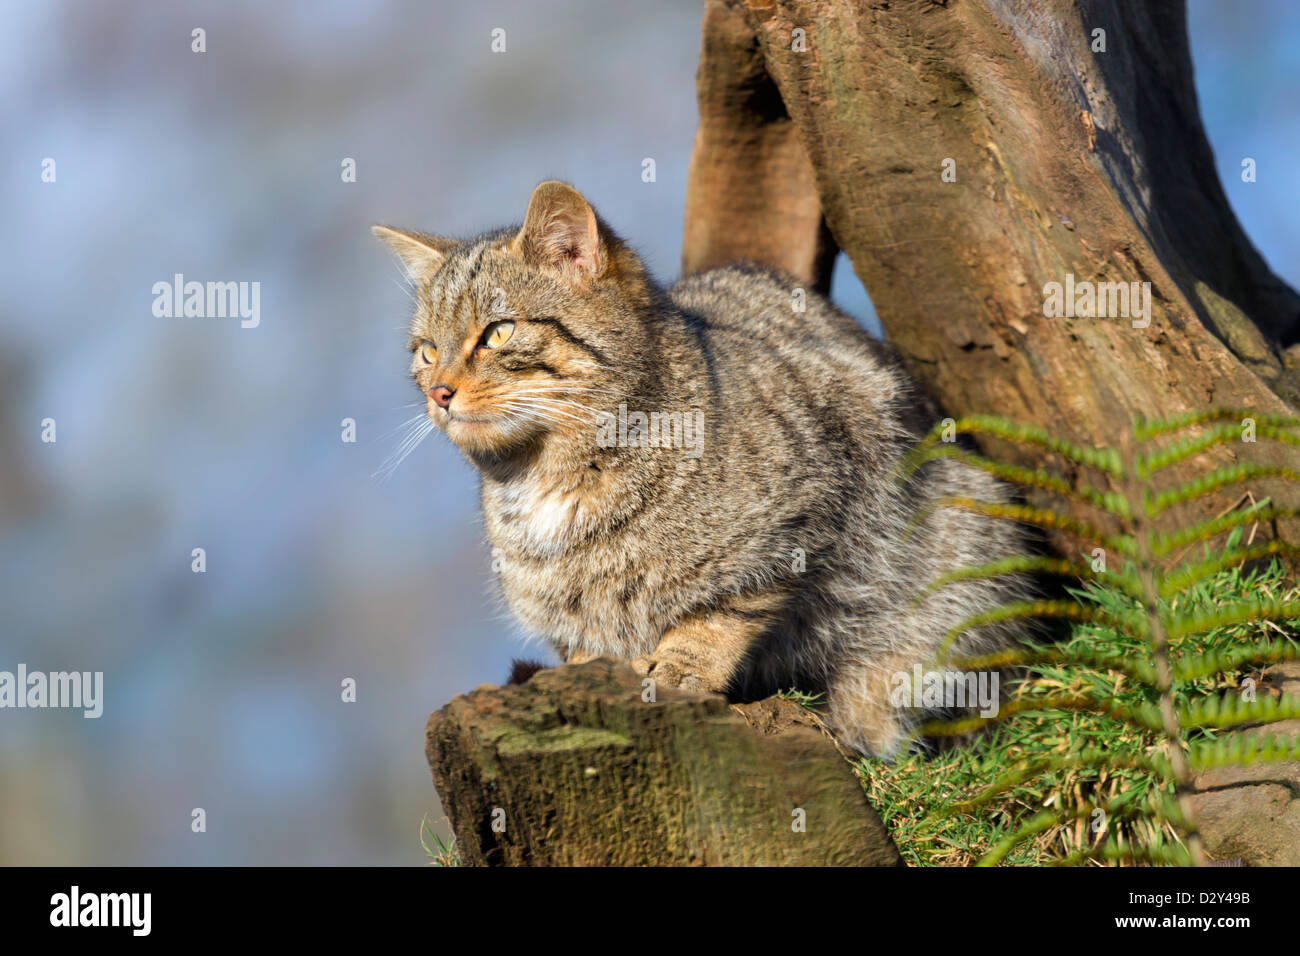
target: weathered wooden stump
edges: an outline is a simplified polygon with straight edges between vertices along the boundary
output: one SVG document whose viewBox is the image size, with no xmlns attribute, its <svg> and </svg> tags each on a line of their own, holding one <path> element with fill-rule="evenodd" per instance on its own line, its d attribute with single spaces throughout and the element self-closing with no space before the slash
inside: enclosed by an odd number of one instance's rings
<svg viewBox="0 0 1300 956">
<path fill-rule="evenodd" d="M 718 695 L 699 696 L 657 687 L 654 702 L 646 700 L 641 679 L 625 663 L 602 659 L 540 672 L 523 686 L 483 686 L 468 695 L 459 695 L 428 719 L 425 747 L 435 783 L 453 827 L 462 861 L 472 865 L 903 865 L 895 846 L 834 743 L 794 706 L 778 700 L 734 708 Z"/>
</svg>

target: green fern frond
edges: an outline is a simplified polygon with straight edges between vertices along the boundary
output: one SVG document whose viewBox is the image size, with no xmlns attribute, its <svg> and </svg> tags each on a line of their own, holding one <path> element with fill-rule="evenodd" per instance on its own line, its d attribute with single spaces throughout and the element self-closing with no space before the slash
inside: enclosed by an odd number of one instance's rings
<svg viewBox="0 0 1300 956">
<path fill-rule="evenodd" d="M 1208 727 L 1220 729 L 1250 724 L 1263 724 L 1300 718 L 1300 693 L 1287 695 L 1276 698 L 1268 696 L 1251 701 L 1244 700 L 1240 695 L 1229 693 L 1220 696 L 1211 696 L 1178 708 L 1179 723 L 1186 728 Z"/>
<path fill-rule="evenodd" d="M 1099 715 L 1106 719 L 1116 720 L 1157 733 L 1163 728 L 1159 711 L 1154 705 L 1144 703 L 1133 706 L 1092 693 L 1074 692 L 1006 702 L 999 707 L 997 714 L 989 717 L 976 716 L 928 723 L 913 730 L 910 736 L 911 740 L 926 738 L 961 737 L 1016 716 L 1057 711 Z"/>
<path fill-rule="evenodd" d="M 983 655 L 962 658 L 948 663 L 952 668 L 965 671 L 1004 670 L 1017 667 L 1038 667 L 1045 665 L 1073 668 L 1082 667 L 1101 672 L 1115 672 L 1123 674 L 1141 684 L 1152 684 L 1155 679 L 1154 670 L 1148 661 L 1134 656 L 1130 650 L 1117 648 L 1104 652 L 1088 648 L 1027 645 L 1023 647 L 1014 647 Z"/>
<path fill-rule="evenodd" d="M 1121 770 L 1143 770 L 1153 773 L 1161 773 L 1167 766 L 1141 754 L 1118 755 L 1108 750 L 1090 748 L 1073 754 L 1056 754 L 1031 760 L 999 777 L 984 790 L 969 799 L 953 803 L 939 812 L 940 816 L 970 813 L 991 802 L 1007 791 L 1043 774 L 1058 774 L 1070 770 L 1096 769 L 1110 771 Z"/>
<path fill-rule="evenodd" d="M 913 604 L 919 604 L 928 596 L 948 585 L 964 581 L 988 579 L 1011 575 L 1028 574 L 1037 574 L 1093 580 L 1097 580 L 1103 577 L 1136 600 L 1140 600 L 1144 592 L 1136 576 L 1128 571 L 1094 571 L 1090 564 L 1048 556 L 1007 557 L 978 567 L 964 568 L 944 574 L 929 585 L 914 599 Z"/>
<path fill-rule="evenodd" d="M 1300 548 L 1276 538 L 1249 548 L 1230 547 L 1223 552 L 1199 562 L 1184 566 L 1177 571 L 1163 576 L 1158 585 L 1158 595 L 1166 599 L 1224 571 L 1251 562 L 1274 556 L 1300 556 Z"/>
<path fill-rule="evenodd" d="M 1270 523 L 1276 520 L 1300 516 L 1300 509 L 1288 508 L 1256 507 L 1247 510 L 1235 511 L 1222 516 L 1197 523 L 1186 529 L 1172 534 L 1156 536 L 1152 544 L 1153 555 L 1158 559 L 1166 557 L 1172 553 L 1194 544 L 1206 541 L 1239 527 L 1260 523 Z"/>
<path fill-rule="evenodd" d="M 1143 808 L 1136 807 L 1126 798 L 1102 802 L 1095 806 L 1041 812 L 1018 829 L 1000 839 L 976 865 L 981 866 L 995 866 L 1019 843 L 1050 828 L 1074 821 L 1091 819 L 1097 810 L 1101 810 L 1108 822 L 1129 819 L 1141 812 Z M 1155 800 L 1145 810 L 1157 820 L 1165 820 L 1169 810 L 1169 800 Z M 1122 859 L 1136 859 L 1131 851 L 1121 850 L 1118 856 Z"/>
<path fill-rule="evenodd" d="M 1045 811 L 1038 814 L 1025 824 L 1002 838 L 978 861 L 977 866 L 986 867 L 996 866 L 1007 854 L 1019 844 L 1063 822 L 1062 814 Z"/>
<path fill-rule="evenodd" d="M 1073 866 L 1084 862 L 1102 860 L 1109 862 L 1130 862 L 1157 866 L 1186 867 L 1194 865 L 1194 861 L 1185 846 L 1180 843 L 1153 845 L 1130 843 L 1120 845 L 1109 839 L 1102 846 L 1075 852 L 1048 864 L 1052 866 Z"/>
<path fill-rule="evenodd" d="M 1300 467 L 1248 462 L 1221 467 L 1170 488 L 1144 488 L 1159 473 L 1219 445 L 1243 440 L 1242 421 L 1250 418 L 1255 437 L 1300 447 L 1300 418 L 1219 407 L 1133 425 L 1132 436 L 1139 445 L 1169 438 L 1158 448 L 1091 449 L 1050 436 L 1046 431 L 987 416 L 964 417 L 948 430 L 1037 447 L 1114 479 L 1124 495 L 1043 470 L 1007 464 L 958 448 L 938 425 L 904 461 L 908 476 L 929 460 L 952 459 L 1014 484 L 1062 500 L 1070 510 L 953 496 L 921 507 L 909 531 L 941 507 L 1017 522 L 1099 545 L 1124 560 L 1122 569 L 1101 572 L 1071 557 L 1011 557 L 943 574 L 921 591 L 918 602 L 954 583 L 1041 574 L 1086 582 L 1072 601 L 1028 599 L 975 613 L 946 633 L 938 651 L 938 666 L 1018 672 L 1014 694 L 991 715 L 934 722 L 913 730 L 912 738 L 954 737 L 988 729 L 982 737 L 1004 741 L 998 759 L 980 765 L 1002 771 L 978 791 L 947 788 L 930 811 L 935 839 L 946 840 L 982 809 L 999 804 L 997 837 L 979 865 L 996 865 L 1028 841 L 1050 850 L 1060 864 L 1107 861 L 1184 865 L 1206 861 L 1187 798 L 1195 773 L 1215 767 L 1300 759 L 1300 737 L 1267 736 L 1261 728 L 1300 718 L 1300 694 L 1247 701 L 1226 687 L 1243 679 L 1242 669 L 1300 658 L 1300 605 L 1295 588 L 1282 589 L 1277 561 L 1260 570 L 1257 561 L 1300 557 L 1300 546 L 1277 540 L 1241 545 L 1245 528 L 1300 517 L 1300 508 L 1272 507 L 1268 501 L 1169 531 L 1154 522 L 1174 507 L 1263 478 L 1300 484 Z M 973 630 L 1044 618 L 1074 622 L 1074 638 L 1059 645 L 1026 644 L 946 663 L 959 636 Z M 1107 815 L 1107 832 L 1094 840 L 1079 822 L 1100 807 Z M 1075 514 L 1082 505 L 1105 513 L 1121 530 L 1117 534 Z M 1189 548 L 1226 535 L 1217 552 L 1180 561 Z M 1050 811 L 1034 813 L 1024 794 L 1048 789 Z M 1252 640 L 1263 623 L 1272 622 L 1281 639 Z M 1039 750 L 1037 730 L 1047 731 Z"/>
<path fill-rule="evenodd" d="M 946 666 L 948 652 L 954 642 L 961 634 L 978 628 L 1010 621 L 1038 619 L 1055 619 L 1100 625 L 1140 639 L 1149 634 L 1149 624 L 1143 616 L 1131 613 L 1117 614 L 1103 608 L 1083 605 L 1076 602 L 1060 600 L 1013 601 L 968 617 L 947 633 L 939 648 L 938 663 Z"/>
<path fill-rule="evenodd" d="M 1247 409 L 1218 407 L 1210 409 L 1190 412 L 1167 419 L 1151 420 L 1139 418 L 1134 422 L 1133 433 L 1138 441 L 1144 442 L 1163 435 L 1191 427 L 1218 421 L 1230 420 L 1239 422 L 1250 417 L 1259 423 L 1279 428 L 1300 427 L 1300 419 L 1289 416 L 1257 412 Z"/>
<path fill-rule="evenodd" d="M 1187 616 L 1175 616 L 1166 625 L 1171 640 L 1202 633 L 1222 627 L 1227 627 L 1257 621 L 1300 621 L 1300 602 L 1260 602 L 1256 601 L 1239 604 L 1226 610 L 1212 613 Z"/>
<path fill-rule="evenodd" d="M 1093 449 L 1057 438 L 1039 427 L 1017 424 L 995 416 L 975 415 L 957 419 L 952 427 L 956 434 L 975 435 L 988 435 L 1018 444 L 1033 445 L 1054 453 L 1063 458 L 1118 477 L 1123 473 L 1119 458 L 1114 449 Z M 923 460 L 931 447 L 940 442 L 946 429 L 943 423 L 938 423 L 914 449 L 915 456 Z"/>
<path fill-rule="evenodd" d="M 1019 486 L 1050 492 L 1066 499 L 1080 502 L 1102 510 L 1118 518 L 1127 518 L 1132 515 L 1128 500 L 1119 493 L 1101 490 L 1086 484 L 1074 485 L 1062 478 L 1040 470 L 999 462 L 950 443 L 934 445 L 926 454 L 924 460 L 953 459 Z"/>
<path fill-rule="evenodd" d="M 1154 477 L 1156 473 L 1194 457 L 1217 445 L 1242 442 L 1241 426 L 1216 426 L 1200 437 L 1181 440 L 1165 448 L 1137 458 L 1135 465 L 1136 474 L 1143 479 Z M 1258 424 L 1255 431 L 1256 439 L 1265 438 L 1300 447 L 1300 437 L 1283 428 Z"/>
<path fill-rule="evenodd" d="M 1135 545 L 1131 538 L 1109 534 L 1087 522 L 1047 509 L 1024 505 L 980 501 L 969 497 L 948 497 L 929 502 L 920 508 L 908 527 L 910 531 L 940 508 L 954 508 L 989 517 L 1000 518 L 1049 530 L 1059 531 L 1101 545 L 1113 553 L 1128 557 L 1135 555 Z"/>
<path fill-rule="evenodd" d="M 1153 496 L 1148 495 L 1145 502 L 1148 515 L 1154 517 L 1171 507 L 1184 503 L 1226 487 L 1254 479 L 1269 478 L 1278 478 L 1288 481 L 1300 483 L 1300 472 L 1281 466 L 1242 463 L 1237 465 L 1221 468 L 1171 489 L 1166 490 Z"/>
<path fill-rule="evenodd" d="M 1245 646 L 1232 648 L 1226 651 L 1211 650 L 1201 651 L 1195 658 L 1188 660 L 1180 659 L 1174 663 L 1173 670 L 1174 679 L 1183 682 L 1200 680 L 1216 674 L 1233 672 L 1248 667 L 1258 667 L 1290 660 L 1300 659 L 1300 644 L 1274 641 L 1264 641 Z"/>
<path fill-rule="evenodd" d="M 1188 763 L 1194 771 L 1201 772 L 1227 766 L 1246 766 L 1260 762 L 1276 762 L 1300 760 L 1300 735 L 1292 736 L 1283 734 L 1265 735 L 1247 732 L 1234 734 L 1208 742 L 1197 742 L 1189 748 Z"/>
</svg>

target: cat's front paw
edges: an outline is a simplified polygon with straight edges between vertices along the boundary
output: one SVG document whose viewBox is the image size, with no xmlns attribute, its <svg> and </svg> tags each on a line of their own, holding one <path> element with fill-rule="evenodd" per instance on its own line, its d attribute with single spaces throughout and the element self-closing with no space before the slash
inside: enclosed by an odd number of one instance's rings
<svg viewBox="0 0 1300 956">
<path fill-rule="evenodd" d="M 666 686 L 694 693 L 708 693 L 710 689 L 702 677 L 689 671 L 674 661 L 647 656 L 633 659 L 630 663 L 637 674 L 644 677 L 649 677 L 655 681 L 657 686 Z"/>
</svg>

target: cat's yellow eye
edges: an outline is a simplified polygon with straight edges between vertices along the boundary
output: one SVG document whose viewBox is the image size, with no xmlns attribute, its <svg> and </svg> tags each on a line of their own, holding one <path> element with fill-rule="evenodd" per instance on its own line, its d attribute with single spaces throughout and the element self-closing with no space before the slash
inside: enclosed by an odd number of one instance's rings
<svg viewBox="0 0 1300 956">
<path fill-rule="evenodd" d="M 421 356 L 424 362 L 431 365 L 436 364 L 437 360 L 437 352 L 436 347 L 431 343 L 426 341 L 421 343 L 420 352 Z"/>
<path fill-rule="evenodd" d="M 500 347 L 508 341 L 513 333 L 514 321 L 505 320 L 494 323 L 487 328 L 482 339 L 482 346 L 489 349 L 495 349 Z"/>
</svg>

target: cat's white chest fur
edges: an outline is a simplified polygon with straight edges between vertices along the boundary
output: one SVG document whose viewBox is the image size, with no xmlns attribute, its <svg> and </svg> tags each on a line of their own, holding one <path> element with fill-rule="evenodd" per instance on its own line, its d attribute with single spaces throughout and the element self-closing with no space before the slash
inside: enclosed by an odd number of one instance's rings
<svg viewBox="0 0 1300 956">
<path fill-rule="evenodd" d="M 519 482 L 495 490 L 489 505 L 495 512 L 498 530 L 507 536 L 516 537 L 527 550 L 541 552 L 555 552 L 562 548 L 574 528 L 579 502 L 577 493 L 534 482 Z"/>
</svg>

